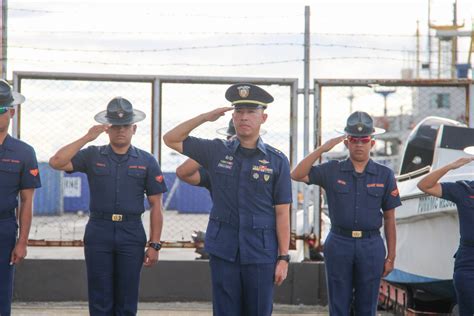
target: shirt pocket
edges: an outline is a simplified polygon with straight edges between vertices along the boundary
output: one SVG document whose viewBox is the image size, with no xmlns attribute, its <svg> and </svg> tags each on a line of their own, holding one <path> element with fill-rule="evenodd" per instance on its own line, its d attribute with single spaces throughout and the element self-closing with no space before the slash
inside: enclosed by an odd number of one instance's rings
<svg viewBox="0 0 474 316">
<path fill-rule="evenodd" d="M 110 175 L 111 171 L 110 172 L 110 168 L 106 167 L 103 167 L 94 165 L 92 169 L 94 175 L 97 176 L 105 176 Z"/>
<path fill-rule="evenodd" d="M 230 169 L 222 168 L 217 167 L 215 170 L 215 176 L 216 174 L 215 180 L 216 184 L 216 188 L 220 188 L 227 189 L 236 187 L 234 185 L 236 180 L 234 176 L 234 168 Z M 213 189 L 215 188 L 213 185 Z"/>
<path fill-rule="evenodd" d="M 384 192 L 384 188 L 374 187 L 370 187 L 368 188 L 367 189 L 367 207 L 371 209 L 376 209 L 380 210 L 382 206 L 382 200 Z"/>
<path fill-rule="evenodd" d="M 129 168 L 127 172 L 128 176 L 135 178 L 144 179 L 146 176 L 146 170 L 142 169 Z"/>
<path fill-rule="evenodd" d="M 275 249 L 278 247 L 278 243 L 276 233 L 276 220 L 274 217 L 266 216 L 259 216 L 253 215 L 253 228 L 256 232 L 257 240 L 254 241 L 256 245 L 260 244 L 262 248 L 267 249 Z"/>
<path fill-rule="evenodd" d="M 19 186 L 20 182 L 21 165 L 16 163 L 0 163 L 0 175 L 2 178 L 2 180 L 0 185 L 9 186 Z"/>
</svg>

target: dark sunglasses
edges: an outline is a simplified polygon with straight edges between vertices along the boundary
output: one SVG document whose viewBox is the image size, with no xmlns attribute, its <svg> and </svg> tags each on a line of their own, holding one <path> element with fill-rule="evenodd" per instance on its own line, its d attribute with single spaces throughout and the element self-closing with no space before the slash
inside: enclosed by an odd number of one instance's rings
<svg viewBox="0 0 474 316">
<path fill-rule="evenodd" d="M 359 142 L 365 144 L 369 143 L 372 139 L 372 137 L 371 136 L 357 137 L 352 136 L 348 136 L 347 139 L 349 142 L 354 144 Z"/>
<path fill-rule="evenodd" d="M 0 115 L 5 114 L 3 113 L 9 112 L 7 111 L 11 108 L 7 107 L 0 107 Z"/>
</svg>

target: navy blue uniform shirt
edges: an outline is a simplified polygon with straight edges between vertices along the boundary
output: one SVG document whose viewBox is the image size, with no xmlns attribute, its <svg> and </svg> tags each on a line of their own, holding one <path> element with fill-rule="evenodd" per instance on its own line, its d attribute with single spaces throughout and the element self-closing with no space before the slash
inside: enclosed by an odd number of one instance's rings
<svg viewBox="0 0 474 316">
<path fill-rule="evenodd" d="M 401 203 L 393 171 L 387 167 L 375 162 L 370 159 L 363 173 L 357 174 L 350 158 L 342 161 L 331 160 L 331 161 L 318 165 L 312 167 L 309 174 L 309 184 L 315 184 L 320 186 L 325 189 L 329 211 L 329 216 L 331 220 L 331 224 L 350 230 L 378 230 L 382 225 L 383 215 L 381 211 L 393 209 L 401 205 Z"/>
<path fill-rule="evenodd" d="M 0 146 L 0 213 L 15 209 L 18 205 L 18 194 L 20 190 L 42 187 L 41 184 L 36 156 L 34 149 L 29 145 L 19 140 L 7 135 L 4 141 Z"/>
<path fill-rule="evenodd" d="M 104 146 L 91 146 L 81 150 L 72 158 L 73 170 L 69 172 L 82 172 L 87 174 L 90 191 L 90 211 L 94 211 L 110 213 L 133 214 L 139 214 L 144 212 L 144 193 L 148 196 L 166 192 L 167 189 L 162 172 L 155 158 L 150 154 L 131 145 L 126 155 L 118 155 L 114 153 L 110 145 Z"/>
<path fill-rule="evenodd" d="M 240 146 L 240 142 L 237 138 L 230 140 L 216 139 L 212 140 L 189 137 L 183 143 L 183 153 L 201 164 L 208 172 L 212 187 L 213 199 L 213 205 L 206 233 L 205 247 L 207 252 L 229 261 L 235 261 L 239 252 L 240 263 L 244 264 L 261 263 L 272 263 L 276 261 L 278 246 L 276 231 L 276 222 L 275 205 L 292 203 L 291 184 L 288 158 L 278 150 L 258 140 L 257 149 L 248 157 Z"/>
<path fill-rule="evenodd" d="M 454 202 L 457 206 L 459 217 L 460 233 L 461 239 L 472 241 L 474 241 L 474 181 L 459 181 L 455 182 L 441 182 L 442 190 L 442 198 Z"/>
</svg>

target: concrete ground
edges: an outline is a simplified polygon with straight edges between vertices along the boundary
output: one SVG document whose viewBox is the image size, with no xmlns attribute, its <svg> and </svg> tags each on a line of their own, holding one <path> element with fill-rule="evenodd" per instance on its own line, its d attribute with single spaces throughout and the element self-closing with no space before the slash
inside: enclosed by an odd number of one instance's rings
<svg viewBox="0 0 474 316">
<path fill-rule="evenodd" d="M 12 316 L 87 316 L 88 314 L 87 302 L 14 302 L 12 309 Z M 154 316 L 159 314 L 161 316 L 212 316 L 212 305 L 209 303 L 195 302 L 173 302 L 169 303 L 140 303 L 138 316 Z M 288 305 L 275 304 L 273 314 L 277 316 L 325 316 L 329 315 L 327 307 L 320 306 Z M 380 312 L 377 316 L 384 316 L 393 315 L 392 313 L 384 312 Z"/>
<path fill-rule="evenodd" d="M 31 302 L 26 303 L 20 302 L 13 303 L 12 316 L 62 316 L 66 315 L 71 316 L 88 316 L 87 303 L 85 302 Z M 158 314 L 161 316 L 212 316 L 212 307 L 210 303 L 175 303 L 140 303 L 138 315 L 143 316 L 154 316 Z M 316 306 L 303 306 L 281 305 L 275 305 L 273 315 L 284 316 L 317 316 L 328 315 L 326 307 Z"/>
</svg>

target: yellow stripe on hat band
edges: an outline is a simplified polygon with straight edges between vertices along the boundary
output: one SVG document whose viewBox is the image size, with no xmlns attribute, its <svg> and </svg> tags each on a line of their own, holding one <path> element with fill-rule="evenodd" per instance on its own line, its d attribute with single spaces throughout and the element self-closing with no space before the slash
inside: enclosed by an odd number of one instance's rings
<svg viewBox="0 0 474 316">
<path fill-rule="evenodd" d="M 267 107 L 267 104 L 259 101 L 251 100 L 240 100 L 232 102 L 232 105 L 240 104 L 245 103 L 247 103 L 259 105 L 266 107 Z"/>
</svg>

